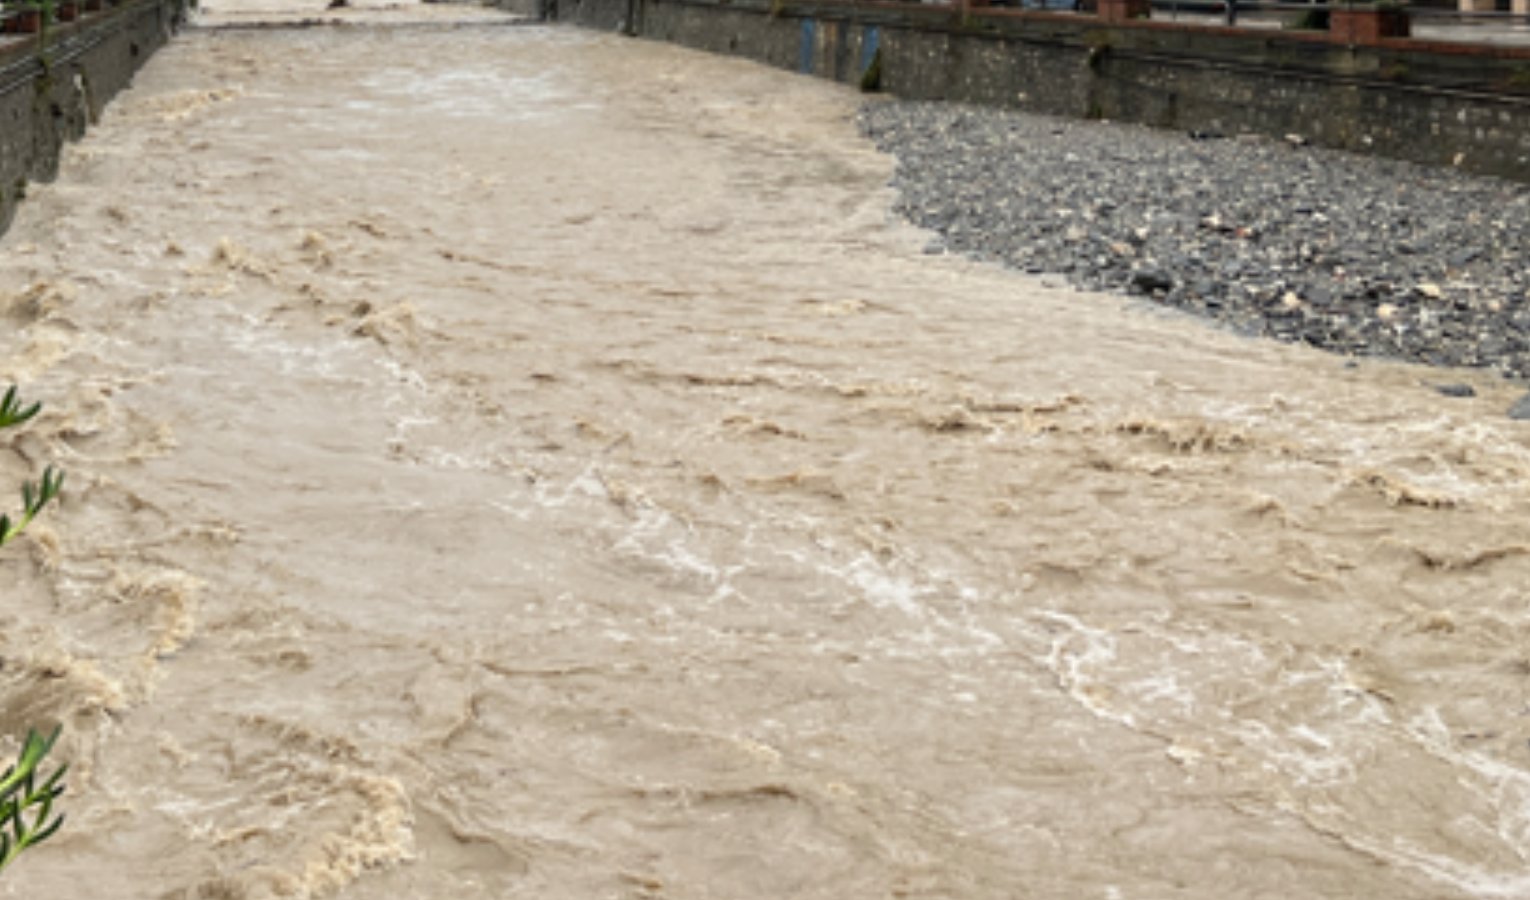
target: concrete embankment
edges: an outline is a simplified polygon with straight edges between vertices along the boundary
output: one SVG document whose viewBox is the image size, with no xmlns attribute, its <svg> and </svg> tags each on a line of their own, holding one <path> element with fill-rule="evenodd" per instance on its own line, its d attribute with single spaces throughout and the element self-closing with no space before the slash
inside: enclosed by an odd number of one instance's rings
<svg viewBox="0 0 1530 900">
<path fill-rule="evenodd" d="M 1356 45 L 1333 33 L 1237 29 L 1136 20 L 1110 21 L 1095 16 L 879 3 L 805 3 L 788 0 L 546 0 L 548 18 L 663 40 L 852 83 L 873 81 L 899 97 L 999 105 L 1058 115 L 1136 122 L 1168 128 L 1226 133 L 1296 134 L 1321 145 L 1530 181 L 1530 49 L 1389 39 Z"/>
<path fill-rule="evenodd" d="M 43 36 L 0 36 L 0 234 L 10 223 L 28 181 L 47 181 L 56 173 L 61 145 L 82 135 L 116 93 L 129 84 L 135 72 L 162 45 L 184 17 L 186 7 L 182 0 L 128 0 L 112 8 L 88 13 L 77 22 L 53 24 Z"/>
</svg>

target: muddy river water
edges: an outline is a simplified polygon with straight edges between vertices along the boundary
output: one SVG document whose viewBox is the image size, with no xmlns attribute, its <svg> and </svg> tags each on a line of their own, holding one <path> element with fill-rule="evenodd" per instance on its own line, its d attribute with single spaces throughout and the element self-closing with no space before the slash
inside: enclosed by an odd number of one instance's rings
<svg viewBox="0 0 1530 900">
<path fill-rule="evenodd" d="M 573 29 L 515 25 L 479 10 L 383 6 L 353 10 L 349 27 L 246 29 L 216 11 L 158 55 L 0 239 L 1 373 L 47 407 L 0 455 L 5 488 L 51 461 L 69 470 L 64 503 L 0 556 L 0 727 L 63 721 L 73 770 L 64 831 L 0 878 L 0 896 L 128 898 L 1419 898 L 1530 897 L 1530 426 L 1503 417 L 1515 389 L 1479 378 L 1477 399 L 1442 398 L 1430 383 L 1473 378 L 1247 340 L 1116 298 L 1076 293 L 986 265 L 921 253 L 927 236 L 889 216 L 891 162 L 856 135 L 854 91 L 728 59 Z"/>
</svg>

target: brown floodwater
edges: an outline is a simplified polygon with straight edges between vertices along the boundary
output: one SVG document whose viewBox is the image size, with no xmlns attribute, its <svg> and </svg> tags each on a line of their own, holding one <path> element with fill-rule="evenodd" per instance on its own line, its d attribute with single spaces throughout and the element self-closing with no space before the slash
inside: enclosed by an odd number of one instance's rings
<svg viewBox="0 0 1530 900">
<path fill-rule="evenodd" d="M 0 896 L 124 898 L 1425 898 L 1530 897 L 1530 427 L 1502 415 L 1515 389 L 1471 374 L 1342 359 L 1223 333 L 1197 321 L 959 259 L 921 253 L 927 235 L 891 218 L 890 161 L 857 135 L 853 90 L 752 65 L 616 36 L 520 24 L 474 9 L 379 5 L 350 10 L 345 27 L 229 29 L 281 11 L 215 10 L 156 57 L 0 240 L 1 375 L 47 406 L 0 454 L 5 486 L 53 461 L 69 471 L 64 502 L 0 555 L 0 729 L 64 722 L 60 758 L 73 761 L 64 830 L 0 878 Z M 1473 380 L 1477 399 L 1445 399 L 1431 384 Z"/>
</svg>

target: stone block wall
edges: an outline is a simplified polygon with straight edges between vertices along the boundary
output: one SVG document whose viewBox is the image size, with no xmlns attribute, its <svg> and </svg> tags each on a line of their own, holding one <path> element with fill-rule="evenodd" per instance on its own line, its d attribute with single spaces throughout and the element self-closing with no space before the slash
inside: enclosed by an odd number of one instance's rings
<svg viewBox="0 0 1530 900">
<path fill-rule="evenodd" d="M 63 143 L 79 138 L 112 97 L 131 82 L 133 75 L 180 23 L 186 10 L 181 0 L 126 0 L 118 6 L 71 23 L 54 25 L 44 37 L 29 36 L 0 43 L 0 235 L 12 220 L 28 182 L 49 180 L 55 176 Z"/>
<path fill-rule="evenodd" d="M 1187 25 L 1137 20 L 1108 22 L 1091 16 L 862 1 L 854 4 L 795 0 L 558 0 L 554 18 L 589 27 L 649 37 L 857 85 L 875 60 L 882 89 L 900 97 L 1016 107 L 1040 113 L 1128 121 L 1160 127 L 1227 134 L 1299 135 L 1317 144 L 1530 181 L 1530 48 L 1451 45 L 1388 37 L 1366 47 L 1321 34 Z"/>
</svg>

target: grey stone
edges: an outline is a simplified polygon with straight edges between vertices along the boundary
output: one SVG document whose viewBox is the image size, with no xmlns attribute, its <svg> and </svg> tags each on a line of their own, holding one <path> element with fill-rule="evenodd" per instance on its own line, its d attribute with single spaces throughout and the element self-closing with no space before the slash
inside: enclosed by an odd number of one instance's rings
<svg viewBox="0 0 1530 900">
<path fill-rule="evenodd" d="M 1488 366 L 1511 377 L 1530 378 L 1530 269 L 1523 263 L 1530 228 L 1530 186 L 1311 148 L 1294 153 L 1279 141 L 1196 141 L 1188 135 L 1106 123 L 1072 123 L 1059 135 L 1057 120 L 1022 112 L 895 100 L 868 105 L 861 114 L 865 133 L 897 158 L 898 211 L 940 234 L 947 250 L 1039 273 L 1062 274 L 1076 287 L 1142 294 L 1234 327 L 1358 356 L 1392 356 L 1430 364 Z M 1376 311 L 1383 302 L 1395 308 L 1394 318 L 1379 322 Z M 1438 300 L 1415 291 L 1424 284 L 1442 286 Z M 1278 303 L 1287 292 L 1305 301 L 1298 309 Z"/>
<path fill-rule="evenodd" d="M 1163 270 L 1155 268 L 1149 268 L 1133 271 L 1131 281 L 1134 288 L 1144 293 L 1151 293 L 1155 291 L 1169 291 L 1174 285 L 1172 278 Z"/>
</svg>

